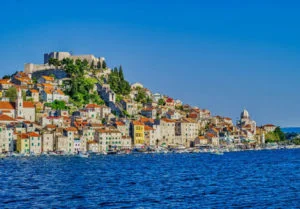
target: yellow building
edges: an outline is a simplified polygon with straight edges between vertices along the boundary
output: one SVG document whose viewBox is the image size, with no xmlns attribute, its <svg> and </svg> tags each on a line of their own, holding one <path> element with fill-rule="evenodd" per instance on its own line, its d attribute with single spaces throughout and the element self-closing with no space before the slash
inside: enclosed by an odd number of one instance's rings
<svg viewBox="0 0 300 209">
<path fill-rule="evenodd" d="M 17 151 L 20 153 L 30 153 L 30 140 L 28 134 L 19 134 L 17 138 Z"/>
<path fill-rule="evenodd" d="M 134 145 L 141 145 L 145 144 L 144 128 L 144 124 L 138 121 L 133 121 L 132 124 L 132 129 L 133 139 Z"/>
</svg>

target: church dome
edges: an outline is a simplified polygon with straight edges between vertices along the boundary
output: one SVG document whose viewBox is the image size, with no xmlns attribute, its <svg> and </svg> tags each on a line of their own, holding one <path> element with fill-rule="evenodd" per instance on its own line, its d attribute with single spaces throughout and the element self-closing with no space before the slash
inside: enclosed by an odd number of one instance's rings
<svg viewBox="0 0 300 209">
<path fill-rule="evenodd" d="M 249 118 L 250 116 L 249 117 L 249 112 L 247 110 L 243 110 L 243 112 L 241 114 L 241 118 Z"/>
</svg>

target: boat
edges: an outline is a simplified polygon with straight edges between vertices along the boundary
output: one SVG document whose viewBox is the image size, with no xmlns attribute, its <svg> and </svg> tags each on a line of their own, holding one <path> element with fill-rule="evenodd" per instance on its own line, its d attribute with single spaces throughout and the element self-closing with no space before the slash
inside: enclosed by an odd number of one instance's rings
<svg viewBox="0 0 300 209">
<path fill-rule="evenodd" d="M 218 155 L 224 155 L 224 153 L 219 150 L 214 150 L 210 152 L 211 154 Z"/>
<path fill-rule="evenodd" d="M 108 150 L 107 153 L 109 155 L 113 155 L 117 154 L 117 151 L 113 150 Z"/>
<path fill-rule="evenodd" d="M 0 154 L 0 159 L 3 159 L 7 157 L 5 154 Z"/>
<path fill-rule="evenodd" d="M 76 156 L 83 158 L 88 158 L 89 156 L 89 154 L 87 153 L 80 153 Z"/>
<path fill-rule="evenodd" d="M 105 155 L 109 154 L 105 151 L 100 152 L 99 154 Z"/>
</svg>

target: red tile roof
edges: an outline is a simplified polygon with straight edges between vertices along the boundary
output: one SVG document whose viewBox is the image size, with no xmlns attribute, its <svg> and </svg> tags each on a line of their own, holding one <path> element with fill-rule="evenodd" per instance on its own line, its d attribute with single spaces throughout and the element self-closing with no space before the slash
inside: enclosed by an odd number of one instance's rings
<svg viewBox="0 0 300 209">
<path fill-rule="evenodd" d="M 0 84 L 11 84 L 9 79 L 0 79 Z"/>
<path fill-rule="evenodd" d="M 275 125 L 271 124 L 268 124 L 264 125 L 264 127 L 275 127 Z"/>
<path fill-rule="evenodd" d="M 0 109 L 9 109 L 14 110 L 15 108 L 15 104 L 10 102 L 0 102 Z"/>
<path fill-rule="evenodd" d="M 11 117 L 10 117 L 6 115 L 0 115 L 0 121 L 17 121 Z"/>
<path fill-rule="evenodd" d="M 35 108 L 34 103 L 29 101 L 24 101 L 23 103 L 23 107 L 26 108 Z"/>
<path fill-rule="evenodd" d="M 71 127 L 64 129 L 68 132 L 77 132 L 77 129 L 74 127 Z"/>
<path fill-rule="evenodd" d="M 39 137 L 40 135 L 34 132 L 31 132 L 27 134 L 29 135 L 27 136 L 32 137 Z"/>
<path fill-rule="evenodd" d="M 171 103 L 175 101 L 171 98 L 169 98 L 165 101 L 168 103 Z"/>
<path fill-rule="evenodd" d="M 164 118 L 161 119 L 161 120 L 168 123 L 175 123 L 175 121 L 170 119 Z"/>
<path fill-rule="evenodd" d="M 121 121 L 117 121 L 116 120 L 115 125 L 120 126 L 124 126 L 125 124 L 125 123 Z"/>
<path fill-rule="evenodd" d="M 33 93 L 39 93 L 39 91 L 35 89 L 30 89 L 30 92 Z"/>
<path fill-rule="evenodd" d="M 41 76 L 47 81 L 54 81 L 54 78 L 49 76 Z"/>
<path fill-rule="evenodd" d="M 206 134 L 207 136 L 213 138 L 211 137 L 215 137 L 215 135 L 211 133 L 208 133 Z"/>
<path fill-rule="evenodd" d="M 28 139 L 29 138 L 28 134 L 22 133 L 23 134 L 19 134 L 20 139 Z"/>
<path fill-rule="evenodd" d="M 86 108 L 90 109 L 95 108 L 100 108 L 100 106 L 96 104 L 90 104 L 86 105 Z"/>
<path fill-rule="evenodd" d="M 142 122 L 138 121 L 132 121 L 132 124 L 135 125 L 144 125 Z"/>
<path fill-rule="evenodd" d="M 148 131 L 155 130 L 151 127 L 146 125 L 144 128 L 145 131 Z"/>
</svg>

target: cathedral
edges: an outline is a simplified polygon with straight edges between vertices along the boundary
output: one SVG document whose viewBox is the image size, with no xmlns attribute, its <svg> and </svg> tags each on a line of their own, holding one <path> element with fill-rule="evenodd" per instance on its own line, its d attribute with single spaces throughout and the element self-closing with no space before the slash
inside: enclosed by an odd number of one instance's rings
<svg viewBox="0 0 300 209">
<path fill-rule="evenodd" d="M 244 134 L 246 136 L 249 138 L 253 138 L 255 136 L 256 132 L 256 122 L 253 120 L 251 120 L 249 113 L 247 110 L 243 110 L 243 112 L 241 114 L 240 121 L 238 122 L 238 126 Z"/>
</svg>

